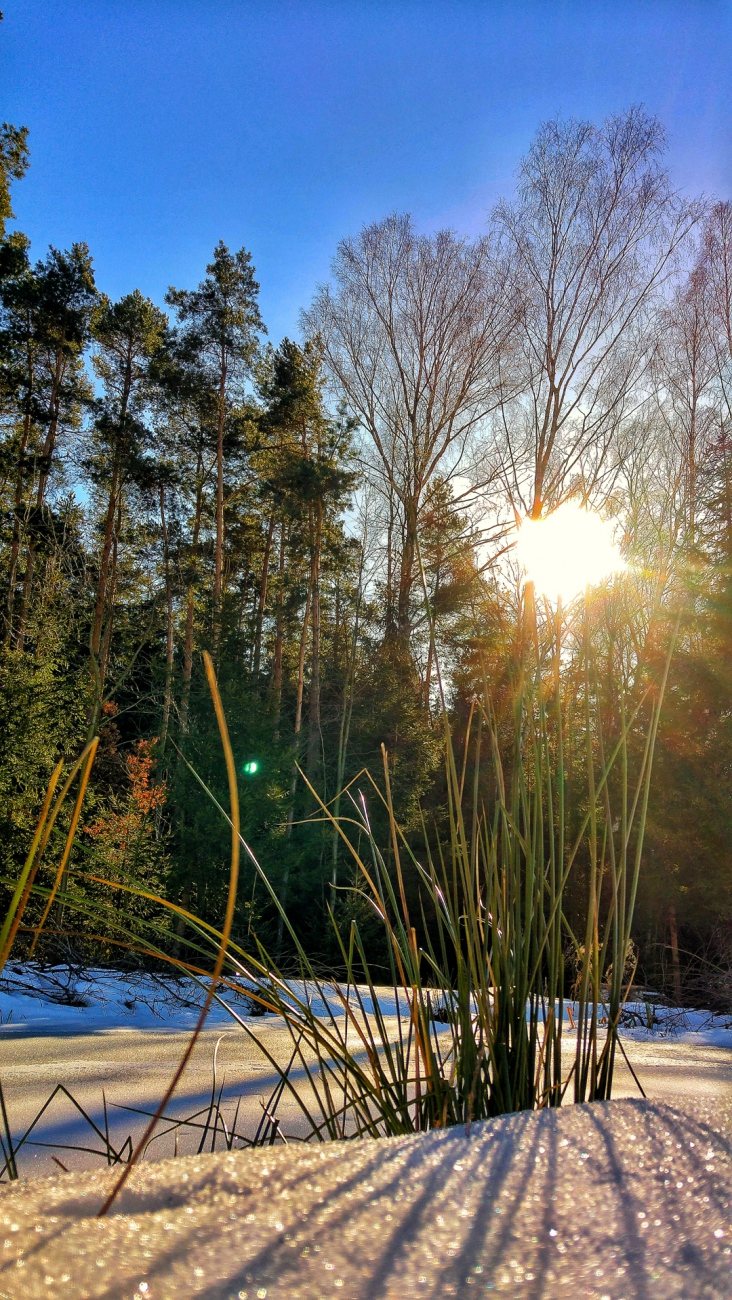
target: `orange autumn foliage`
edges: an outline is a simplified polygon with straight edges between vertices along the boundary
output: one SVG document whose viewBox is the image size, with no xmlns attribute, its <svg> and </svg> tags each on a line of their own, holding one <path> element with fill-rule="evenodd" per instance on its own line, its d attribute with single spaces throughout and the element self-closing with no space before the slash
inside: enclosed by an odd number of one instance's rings
<svg viewBox="0 0 732 1300">
<path fill-rule="evenodd" d="M 130 858 L 136 856 L 143 844 L 153 834 L 149 816 L 166 801 L 167 790 L 164 782 L 153 784 L 152 774 L 155 761 L 154 749 L 157 742 L 153 739 L 139 741 L 132 752 L 126 756 L 125 764 L 129 783 L 129 790 L 124 807 L 106 812 L 84 830 L 97 843 L 110 867 L 122 868 L 130 865 Z"/>
</svg>

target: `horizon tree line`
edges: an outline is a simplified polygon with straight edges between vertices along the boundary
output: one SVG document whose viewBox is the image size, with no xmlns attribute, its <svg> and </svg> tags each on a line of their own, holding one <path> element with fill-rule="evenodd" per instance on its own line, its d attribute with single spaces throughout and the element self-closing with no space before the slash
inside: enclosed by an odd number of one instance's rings
<svg viewBox="0 0 732 1300">
<path fill-rule="evenodd" d="M 26 236 L 8 229 L 11 185 L 28 169 L 27 132 L 5 124 L 0 135 L 0 363 L 2 648 L 0 652 L 0 831 L 8 870 L 19 859 L 52 764 L 99 730 L 101 743 L 78 853 L 90 870 L 112 859 L 121 877 L 158 883 L 206 918 L 219 907 L 226 834 L 196 789 L 186 758 L 210 786 L 220 785 L 221 761 L 199 666 L 203 648 L 214 655 L 242 773 L 244 824 L 306 941 L 319 950 L 328 904 L 350 916 L 360 904 L 338 887 L 350 879 L 335 835 L 313 817 L 314 804 L 297 770 L 341 813 L 343 789 L 365 765 L 378 774 L 385 745 L 395 802 L 407 832 L 417 832 L 423 807 L 442 818 L 438 667 L 456 737 L 483 681 L 508 715 L 520 592 L 509 552 L 516 516 L 538 517 L 572 497 L 619 518 L 636 574 L 631 598 L 609 592 L 592 616 L 610 716 L 620 680 L 639 681 L 658 652 L 659 619 L 682 607 L 682 630 L 659 763 L 640 923 L 649 943 L 685 925 L 706 936 L 732 918 L 729 851 L 730 647 L 732 312 L 732 205 L 682 198 L 663 165 L 664 131 L 638 106 L 601 125 L 558 120 L 543 124 L 521 165 L 515 197 L 496 206 L 484 235 L 420 234 L 409 216 L 393 214 L 339 244 L 331 276 L 302 315 L 302 341 L 267 342 L 251 253 L 218 243 L 196 288 L 169 288 L 163 309 L 137 289 L 113 303 L 97 286 L 90 251 L 80 242 L 34 261 Z M 284 939 L 253 878 L 245 875 L 239 924 Z M 155 800 L 140 794 L 140 763 L 155 773 Z M 577 693 L 569 665 L 563 691 Z"/>
</svg>

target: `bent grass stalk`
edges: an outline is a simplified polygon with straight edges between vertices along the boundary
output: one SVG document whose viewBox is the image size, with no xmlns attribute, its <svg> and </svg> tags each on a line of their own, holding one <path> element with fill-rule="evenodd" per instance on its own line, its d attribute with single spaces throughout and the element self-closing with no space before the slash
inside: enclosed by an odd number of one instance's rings
<svg viewBox="0 0 732 1300">
<path fill-rule="evenodd" d="M 231 811 L 232 841 L 227 907 L 215 964 L 199 1018 L 163 1098 L 131 1155 L 129 1161 L 110 1191 L 98 1213 L 100 1218 L 106 1215 L 153 1135 L 159 1119 L 165 1110 L 189 1061 L 210 1009 L 224 965 L 234 917 L 239 869 L 239 807 L 235 765 L 224 714 L 212 661 L 208 652 L 204 652 L 205 671 L 214 706 L 226 763 Z"/>
<path fill-rule="evenodd" d="M 96 736 L 86 746 L 72 767 L 59 795 L 52 807 L 54 795 L 63 770 L 63 761 L 59 762 L 52 773 L 31 845 L 10 901 L 0 932 L 0 975 L 5 967 L 22 920 L 42 857 L 59 813 L 79 768 L 86 763 L 72 820 L 73 832 L 69 834 L 62 859 L 62 873 L 68 859 L 80 813 L 89 772 L 99 742 Z M 0 1084 L 0 1112 L 4 1134 L 3 1148 L 5 1155 L 5 1164 L 12 1180 L 18 1177 L 12 1135 L 8 1119 L 4 1095 Z"/>
<path fill-rule="evenodd" d="M 43 854 L 62 806 L 79 769 L 83 768 L 80 786 L 72 816 L 72 821 L 57 877 L 60 882 L 66 868 L 77 827 L 89 774 L 100 739 L 96 736 L 86 746 L 72 766 L 62 789 L 51 810 L 51 802 L 63 768 L 63 761 L 57 765 L 50 780 L 39 820 L 29 853 L 17 883 L 0 932 L 0 975 L 5 966 L 24 913 Z"/>
<path fill-rule="evenodd" d="M 95 737 L 88 746 L 82 757 L 83 764 L 80 783 L 63 854 L 59 865 L 54 883 L 45 908 L 29 950 L 29 957 L 33 957 L 38 940 L 46 922 L 57 893 L 64 879 L 77 830 L 84 798 L 100 738 Z"/>
<path fill-rule="evenodd" d="M 346 976 L 342 982 L 319 978 L 257 857 L 240 834 L 233 757 L 211 661 L 205 663 L 227 764 L 231 816 L 183 755 L 183 760 L 232 829 L 232 853 L 226 917 L 221 931 L 178 905 L 133 886 L 86 877 L 159 905 L 185 922 L 191 962 L 165 951 L 169 932 L 162 923 L 135 917 L 136 934 L 121 909 L 115 919 L 121 947 L 162 960 L 199 981 L 206 992 L 201 1015 L 169 1088 L 99 1214 L 106 1214 L 134 1163 L 148 1146 L 194 1048 L 212 1001 L 222 1003 L 281 1078 L 278 1099 L 287 1092 L 316 1140 L 409 1133 L 527 1108 L 560 1105 L 573 1078 L 575 1101 L 610 1097 L 620 1014 L 632 982 L 623 975 L 641 863 L 655 741 L 675 637 L 671 642 L 661 681 L 653 700 L 638 772 L 631 786 L 628 739 L 649 696 L 646 690 L 632 708 L 622 701 L 620 732 L 607 758 L 586 637 L 584 645 L 585 729 L 596 734 L 600 768 L 588 743 L 585 807 L 571 838 L 564 767 L 565 728 L 560 693 L 561 619 L 557 613 L 550 649 L 550 679 L 545 678 L 534 609 L 524 610 L 524 634 L 515 703 L 513 748 L 507 771 L 488 690 L 473 704 L 459 766 L 444 709 L 448 838 L 424 827 L 424 849 L 420 858 L 398 823 L 393 804 L 388 757 L 383 749 L 383 791 L 366 771 L 360 774 L 387 816 L 392 874 L 372 829 L 366 796 L 348 783 L 349 815 L 335 815 L 301 773 L 317 807 L 317 819 L 327 822 L 351 856 L 357 874 L 353 890 L 369 903 L 385 930 L 394 1004 L 388 1015 L 356 921 L 344 937 L 330 912 Z M 231 939 L 240 845 L 248 856 L 287 932 L 298 966 L 298 979 L 286 975 L 255 936 L 253 953 Z M 292 1041 L 291 1059 L 285 1067 L 217 991 L 229 987 L 240 991 L 244 980 L 247 994 L 265 1010 L 280 1015 Z M 564 943 L 568 936 L 580 957 L 577 1041 L 569 1074 L 564 1075 L 562 1053 L 566 977 Z M 566 888 L 584 845 L 591 867 L 583 944 L 574 938 L 566 914 Z M 46 830 L 51 789 L 18 888 L 49 898 L 51 893 L 28 879 Z M 56 896 L 66 905 L 110 925 L 108 909 L 60 890 Z M 494 796 L 488 812 L 480 799 L 482 750 L 487 739 Z M 614 837 L 609 778 L 619 764 L 621 809 L 619 842 Z M 601 1045 L 599 1026 L 604 974 L 610 963 L 606 1035 Z M 420 939 L 409 906 L 406 872 L 419 909 Z M 472 729 L 475 734 L 472 792 L 466 795 Z M 603 879 L 610 880 L 610 904 L 601 918 Z M 268 1139 L 285 1135 L 270 1114 Z M 301 1069 L 305 1088 L 292 1081 L 293 1063 Z M 554 710 L 546 705 L 553 681 Z"/>
</svg>

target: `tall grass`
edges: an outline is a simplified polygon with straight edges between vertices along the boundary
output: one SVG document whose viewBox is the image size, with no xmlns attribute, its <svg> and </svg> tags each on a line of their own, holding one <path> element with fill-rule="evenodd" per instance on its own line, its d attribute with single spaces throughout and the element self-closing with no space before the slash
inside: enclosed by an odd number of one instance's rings
<svg viewBox="0 0 732 1300">
<path fill-rule="evenodd" d="M 317 809 L 352 857 L 355 889 L 379 921 L 388 954 L 391 995 L 385 999 L 382 974 L 376 977 L 363 933 L 355 919 L 345 934 L 331 912 L 345 978 L 325 979 L 317 972 L 252 850 L 239 833 L 233 757 L 210 660 L 206 665 L 229 772 L 231 816 L 198 776 L 197 780 L 232 827 L 232 859 L 226 920 L 220 931 L 171 902 L 130 886 L 103 882 L 121 892 L 154 901 L 185 924 L 186 955 L 170 955 L 167 928 L 154 918 L 126 922 L 123 906 L 116 915 L 120 945 L 166 962 L 201 981 L 207 992 L 201 1020 L 158 1110 L 134 1154 L 140 1154 L 173 1092 L 213 998 L 226 1003 L 226 986 L 244 984 L 260 1009 L 280 1014 L 292 1040 L 288 1064 L 277 1061 L 252 1023 L 229 1010 L 280 1076 L 280 1096 L 289 1093 L 313 1140 L 401 1134 L 473 1121 L 506 1112 L 561 1104 L 570 1088 L 576 1102 L 611 1097 L 621 1009 L 630 989 L 627 963 L 642 854 L 655 742 L 673 646 L 659 680 L 636 701 L 621 698 L 617 734 L 605 736 L 586 613 L 579 645 L 581 722 L 575 709 L 568 724 L 562 709 L 562 618 L 544 620 L 541 644 L 531 592 L 527 593 L 515 675 L 510 752 L 486 687 L 472 707 L 461 753 L 455 751 L 447 713 L 443 708 L 446 806 L 445 830 L 425 824 L 420 848 L 401 830 L 395 813 L 386 750 L 380 783 L 366 773 L 342 795 L 349 813 L 335 816 L 303 774 Z M 245 850 L 289 936 L 296 967 L 284 971 L 256 938 L 246 949 L 231 938 L 239 847 Z M 30 854 L 0 935 L 0 949 L 8 951 L 30 891 L 50 901 L 55 897 L 109 923 L 109 913 L 93 901 L 64 893 L 58 871 L 51 887 L 34 879 L 60 772 L 56 769 Z M 584 780 L 570 801 L 564 754 L 584 744 Z M 577 966 L 572 1002 L 577 1033 L 566 1043 L 567 945 Z M 580 929 L 571 926 L 567 899 L 581 877 L 587 890 Z M 378 803 L 389 834 L 383 844 L 372 828 L 371 810 Z"/>
<path fill-rule="evenodd" d="M 582 652 L 584 712 L 585 782 L 576 806 L 569 808 L 564 761 L 566 726 L 561 703 L 561 617 L 556 616 L 548 652 L 540 650 L 533 604 L 529 595 L 515 697 L 513 748 L 505 767 L 498 724 L 487 694 L 474 703 L 461 757 L 456 754 L 444 711 L 448 834 L 437 838 L 426 829 L 419 854 L 398 826 L 391 795 L 388 756 L 383 752 L 383 791 L 371 780 L 370 793 L 384 804 L 389 826 L 388 853 L 373 834 L 366 797 L 351 798 L 351 816 L 334 819 L 311 785 L 310 792 L 353 856 L 359 889 L 379 918 L 387 943 L 396 1014 L 386 1017 L 358 923 L 353 922 L 347 940 L 340 940 L 346 980 L 330 986 L 319 980 L 293 932 L 303 992 L 301 997 L 262 952 L 257 963 L 238 955 L 234 967 L 255 985 L 263 1002 L 284 1017 L 309 1082 L 312 1107 L 308 1114 L 313 1135 L 404 1133 L 562 1102 L 571 1083 L 576 1102 L 611 1097 L 620 1014 L 630 986 L 626 967 L 641 863 L 654 749 L 672 649 L 659 682 L 632 706 L 621 700 L 621 730 L 610 745 L 604 736 L 586 618 Z M 576 1033 L 568 1054 L 563 1046 L 568 941 L 578 964 L 574 1005 Z M 566 907 L 569 884 L 581 867 L 587 890 L 583 934 L 572 931 Z M 490 763 L 495 796 L 489 809 L 480 802 L 481 762 Z M 645 739 L 634 764 L 630 742 L 645 711 Z M 407 872 L 419 885 L 418 915 L 409 914 Z M 472 753 L 472 789 L 466 788 Z M 317 1014 L 308 994 L 318 996 Z"/>
</svg>

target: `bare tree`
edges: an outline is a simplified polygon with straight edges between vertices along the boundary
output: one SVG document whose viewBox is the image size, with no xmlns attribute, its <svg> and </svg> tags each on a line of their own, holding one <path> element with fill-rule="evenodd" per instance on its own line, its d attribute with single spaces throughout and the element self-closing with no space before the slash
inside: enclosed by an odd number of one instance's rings
<svg viewBox="0 0 732 1300">
<path fill-rule="evenodd" d="M 728 419 L 732 418 L 732 202 L 718 202 L 713 206 L 704 225 L 700 269 L 705 281 L 708 326 L 717 364 L 717 375 Z"/>
<path fill-rule="evenodd" d="M 335 387 L 369 436 L 371 445 L 370 467 L 390 508 L 390 531 L 397 558 L 392 569 L 390 548 L 387 589 L 387 626 L 405 639 L 411 628 L 411 597 L 416 575 L 416 547 L 420 511 L 426 489 L 435 474 L 455 472 L 473 431 L 498 402 L 503 382 L 502 366 L 516 318 L 516 299 L 507 290 L 507 270 L 497 261 L 488 238 L 469 242 L 446 230 L 432 237 L 416 235 L 410 216 L 393 215 L 340 244 L 333 268 L 334 284 L 321 288 L 303 322 L 308 332 L 321 338 L 325 363 Z"/>
<path fill-rule="evenodd" d="M 718 514 L 724 527 L 723 544 L 728 557 L 732 552 L 732 203 L 724 201 L 713 205 L 705 222 L 701 244 L 701 253 L 697 274 L 703 278 L 709 337 L 715 360 L 714 386 L 716 394 L 718 423 L 715 442 L 711 450 L 709 469 L 716 483 Z"/>
<path fill-rule="evenodd" d="M 657 319 L 657 340 L 653 358 L 654 392 L 662 424 L 662 435 L 666 447 L 673 450 L 676 463 L 682 525 L 679 539 L 685 546 L 693 549 L 698 540 L 700 506 L 702 498 L 699 479 L 704 470 L 705 456 L 718 429 L 718 409 L 714 398 L 713 385 L 716 371 L 715 351 L 709 329 L 709 285 L 703 266 L 697 266 Z"/>
<path fill-rule="evenodd" d="M 610 449 L 619 427 L 633 413 L 635 388 L 647 362 L 646 331 L 660 293 L 674 275 L 690 232 L 702 214 L 702 204 L 683 201 L 673 190 L 660 161 L 664 140 L 659 122 L 637 107 L 597 127 L 585 122 L 554 120 L 543 125 L 521 166 L 517 199 L 496 208 L 495 224 L 525 301 L 518 332 L 526 382 L 521 398 L 502 407 L 502 477 L 514 505 L 538 517 L 547 501 L 553 505 L 580 489 L 587 498 L 608 471 Z"/>
</svg>

